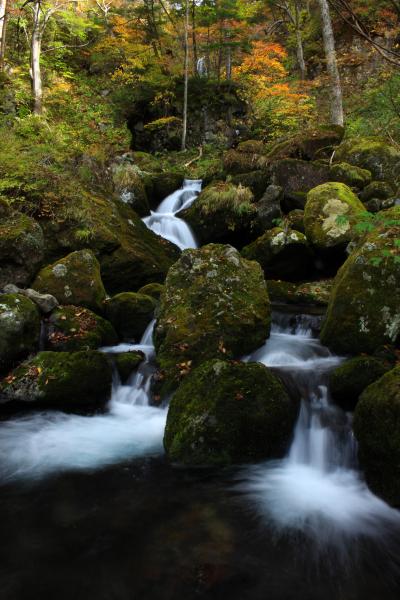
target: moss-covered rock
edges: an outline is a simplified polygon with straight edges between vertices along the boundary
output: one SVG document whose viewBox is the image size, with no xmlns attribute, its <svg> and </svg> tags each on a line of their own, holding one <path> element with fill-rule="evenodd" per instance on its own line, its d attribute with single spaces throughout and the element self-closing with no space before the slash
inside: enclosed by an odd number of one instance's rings
<svg viewBox="0 0 400 600">
<path fill-rule="evenodd" d="M 393 187 L 390 183 L 383 181 L 374 181 L 367 185 L 359 195 L 359 197 L 363 202 L 367 202 L 374 199 L 385 200 L 392 197 L 395 191 Z"/>
<path fill-rule="evenodd" d="M 42 269 L 38 274 L 33 285 L 34 289 L 42 293 L 49 293 L 56 297 L 61 304 L 72 304 L 76 306 L 82 306 L 93 310 L 96 312 L 102 312 L 106 294 L 100 274 L 100 266 L 93 252 L 89 250 L 75 251 L 62 259 Z"/>
<path fill-rule="evenodd" d="M 344 161 L 370 171 L 375 179 L 393 182 L 398 182 L 400 175 L 400 151 L 396 148 L 376 138 L 357 138 L 346 139 L 336 150 L 335 158 L 338 162 Z"/>
<path fill-rule="evenodd" d="M 333 165 L 330 169 L 330 180 L 343 183 L 352 188 L 362 189 L 369 185 L 372 179 L 372 175 L 370 171 L 345 162 L 341 162 Z"/>
<path fill-rule="evenodd" d="M 136 370 L 140 364 L 144 361 L 145 357 L 144 353 L 140 351 L 127 351 L 129 352 L 118 353 L 113 355 L 113 359 L 119 376 L 122 384 L 125 384 Z"/>
<path fill-rule="evenodd" d="M 303 209 L 305 205 L 307 194 L 310 190 L 330 180 L 330 171 L 328 166 L 317 162 L 311 162 L 295 159 L 284 159 L 275 162 L 271 165 L 272 179 L 275 185 L 282 187 L 285 200 L 284 206 L 287 211 L 298 208 Z"/>
<path fill-rule="evenodd" d="M 304 160 L 314 160 L 331 156 L 333 149 L 341 143 L 344 133 L 343 127 L 332 125 L 322 125 L 322 126 L 303 131 L 282 142 L 279 142 L 272 147 L 268 154 L 269 161 L 290 158 L 296 158 Z"/>
<path fill-rule="evenodd" d="M 392 368 L 392 364 L 383 360 L 364 355 L 353 358 L 345 362 L 330 373 L 329 380 L 329 386 L 334 401 L 339 405 L 346 410 L 354 410 L 360 396 L 364 389 L 374 382 L 379 379 L 388 371 Z"/>
<path fill-rule="evenodd" d="M 183 183 L 184 177 L 183 173 L 170 172 L 153 174 L 151 178 L 152 188 L 152 193 L 149 199 L 150 205 L 152 209 L 155 209 L 164 199 L 175 191 L 181 188 Z"/>
<path fill-rule="evenodd" d="M 190 369 L 211 358 L 236 358 L 248 353 L 262 345 L 269 334 L 270 326 L 270 314 L 269 301 L 261 269 L 257 263 L 244 260 L 233 247 L 211 244 L 197 250 L 188 250 L 183 253 L 181 258 L 169 271 L 164 292 L 161 297 L 161 302 L 154 337 L 158 360 L 161 370 L 158 380 L 164 391 L 176 387 L 182 376 L 186 375 Z"/>
<path fill-rule="evenodd" d="M 283 190 L 280 186 L 274 185 L 269 185 L 261 198 L 256 204 L 257 213 L 255 221 L 255 228 L 259 233 L 263 233 L 268 229 L 273 228 L 277 221 L 282 219 L 281 203 L 283 199 Z"/>
<path fill-rule="evenodd" d="M 164 285 L 157 283 L 149 283 L 138 290 L 138 294 L 149 296 L 153 298 L 158 301 L 164 289 Z"/>
<path fill-rule="evenodd" d="M 139 168 L 142 171 L 150 173 L 155 173 L 162 172 L 162 167 L 160 161 L 153 155 L 145 152 L 137 151 L 132 153 L 132 157 L 134 162 Z"/>
<path fill-rule="evenodd" d="M 150 214 L 150 207 L 141 170 L 138 167 L 127 160 L 120 161 L 112 165 L 112 177 L 115 191 L 117 192 L 122 202 L 126 203 L 134 209 L 136 213 L 142 217 Z"/>
<path fill-rule="evenodd" d="M 312 282 L 304 282 L 297 284 L 291 282 L 276 280 L 267 280 L 267 288 L 271 302 L 278 303 L 324 307 L 328 305 L 329 300 L 333 285 L 333 280 L 323 280 Z"/>
<path fill-rule="evenodd" d="M 256 207 L 253 203 L 253 196 L 250 190 L 241 186 L 237 187 L 230 183 L 222 182 L 217 182 L 206 187 L 190 207 L 179 214 L 192 228 L 202 243 L 215 242 L 233 242 L 249 234 L 251 228 L 252 220 L 256 217 L 257 211 Z"/>
<path fill-rule="evenodd" d="M 367 236 L 353 252 L 340 269 L 336 277 L 326 317 L 321 334 L 321 341 L 338 353 L 349 353 L 356 354 L 364 352 L 372 353 L 378 347 L 387 343 L 395 343 L 398 338 L 400 330 L 400 277 L 398 240 L 400 236 L 400 216 L 400 208 L 387 211 L 387 221 Z M 398 219 L 393 219 L 398 214 Z"/>
<path fill-rule="evenodd" d="M 285 219 L 289 227 L 290 228 L 305 234 L 304 219 L 304 211 L 300 209 L 294 209 L 286 215 Z"/>
<path fill-rule="evenodd" d="M 171 151 L 180 149 L 182 134 L 182 120 L 177 117 L 172 116 L 168 117 L 163 117 L 147 123 L 142 128 L 136 128 L 133 137 L 132 143 L 135 150 L 147 152 L 153 152 L 169 150 Z"/>
<path fill-rule="evenodd" d="M 248 188 L 252 191 L 254 198 L 256 202 L 260 200 L 268 186 L 270 182 L 270 174 L 265 170 L 256 170 L 247 173 L 243 173 L 235 175 L 230 177 L 230 182 L 237 186 L 241 185 L 243 187 Z"/>
<path fill-rule="evenodd" d="M 40 336 L 40 314 L 36 305 L 30 300 L 23 295 L 15 294 L 4 294 L 0 296 L 0 373 L 8 368 L 17 360 L 38 349 Z"/>
<path fill-rule="evenodd" d="M 112 370 L 105 355 L 95 351 L 85 352 L 41 352 L 32 359 L 23 363 L 0 382 L 0 402 L 12 402 L 33 403 L 54 408 L 61 408 L 72 409 L 78 407 L 94 407 L 101 406 L 110 398 L 112 379 Z"/>
<path fill-rule="evenodd" d="M 366 210 L 361 202 L 348 186 L 342 183 L 329 182 L 315 188 L 308 193 L 304 216 L 304 223 L 306 236 L 310 243 L 318 248 L 326 249 L 347 244 L 354 236 L 354 226 L 357 222 L 360 214 Z"/>
<path fill-rule="evenodd" d="M 257 363 L 246 363 L 222 361 L 217 359 L 205 363 L 196 369 L 185 379 L 172 399 L 169 408 L 164 439 L 164 445 L 170 460 L 187 465 L 206 466 L 218 466 L 282 456 L 287 448 L 291 437 L 297 414 L 297 406 L 288 396 L 279 379 L 265 366 Z"/>
<path fill-rule="evenodd" d="M 372 490 L 386 500 L 398 506 L 400 505 L 400 368 L 399 366 L 384 375 L 364 390 L 356 407 L 354 418 L 354 431 L 359 444 L 359 457 L 366 474 L 367 481 Z"/>
<path fill-rule="evenodd" d="M 223 163 L 225 171 L 230 174 L 236 175 L 239 173 L 248 173 L 259 169 L 263 169 L 267 163 L 266 158 L 267 148 L 262 142 L 255 140 L 249 140 L 239 144 L 236 148 L 228 150 L 223 157 Z"/>
<path fill-rule="evenodd" d="M 46 329 L 46 346 L 49 350 L 73 352 L 83 350 L 87 350 L 96 349 L 102 346 L 114 345 L 118 343 L 118 337 L 112 325 L 107 321 L 86 308 L 74 306 L 62 306 L 53 311 L 48 321 Z"/>
<path fill-rule="evenodd" d="M 104 305 L 106 317 L 112 324 L 122 339 L 139 341 L 143 334 L 147 326 L 154 317 L 154 311 L 157 305 L 157 301 L 153 297 L 138 293 L 124 292 L 106 300 Z"/>
<path fill-rule="evenodd" d="M 306 278 L 313 269 L 313 262 L 312 253 L 306 238 L 302 233 L 292 230 L 285 230 L 280 227 L 276 227 L 267 231 L 253 242 L 242 249 L 242 256 L 247 259 L 252 260 L 256 260 L 261 266 L 264 272 L 266 278 L 272 279 L 282 277 L 289 280 L 297 281 Z"/>
<path fill-rule="evenodd" d="M 44 256 L 44 239 L 43 232 L 39 224 L 35 220 L 28 216 L 19 212 L 10 210 L 3 200 L 2 209 L 0 212 L 0 289 L 6 285 L 11 283 L 17 285 L 25 286 L 29 284 L 40 266 Z"/>
</svg>

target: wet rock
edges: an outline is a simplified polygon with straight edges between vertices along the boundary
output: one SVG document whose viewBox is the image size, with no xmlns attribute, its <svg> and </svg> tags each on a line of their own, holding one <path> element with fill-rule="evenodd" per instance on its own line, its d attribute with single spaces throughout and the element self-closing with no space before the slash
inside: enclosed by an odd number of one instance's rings
<svg viewBox="0 0 400 600">
<path fill-rule="evenodd" d="M 122 384 L 125 384 L 136 370 L 140 364 L 144 361 L 145 357 L 144 353 L 139 351 L 129 351 L 127 352 L 119 353 L 113 355 L 113 359 L 120 378 Z"/>
<path fill-rule="evenodd" d="M 40 316 L 37 306 L 30 300 L 24 296 L 19 294 L 4 294 L 0 296 L 0 373 L 8 368 L 17 360 L 38 349 L 40 336 Z"/>
<path fill-rule="evenodd" d="M 153 297 L 138 293 L 128 292 L 124 292 L 107 299 L 104 305 L 105 315 L 115 328 L 121 338 L 125 340 L 131 340 L 140 341 L 141 338 L 146 328 L 153 318 L 157 302 Z"/>
<path fill-rule="evenodd" d="M 73 352 L 83 350 L 94 350 L 102 346 L 114 345 L 118 343 L 118 337 L 112 325 L 107 321 L 86 308 L 74 306 L 62 306 L 55 310 L 51 315 L 47 323 L 46 330 L 46 346 L 49 350 L 56 351 Z"/>
<path fill-rule="evenodd" d="M 297 284 L 291 282 L 276 280 L 267 280 L 267 288 L 271 302 L 279 303 L 312 306 L 319 306 L 324 307 L 328 305 L 333 285 L 333 280 L 323 280 L 312 282 L 304 282 Z"/>
<path fill-rule="evenodd" d="M 12 284 L 7 284 L 3 289 L 4 293 L 9 294 L 20 294 L 25 296 L 34 302 L 39 308 L 43 314 L 48 314 L 55 308 L 59 305 L 58 301 L 55 297 L 50 294 L 42 294 L 30 288 L 25 289 L 21 289 L 16 286 Z"/>
<path fill-rule="evenodd" d="M 165 448 L 168 456 L 171 461 L 194 466 L 220 466 L 281 456 L 285 453 L 291 438 L 299 407 L 289 397 L 279 379 L 266 366 L 256 363 L 245 363 L 220 360 L 216 359 L 205 363 L 193 371 L 180 386 L 170 402 L 164 439 Z"/>
<path fill-rule="evenodd" d="M 139 289 L 137 293 L 140 294 L 152 297 L 153 298 L 157 301 L 159 300 L 162 293 L 164 289 L 164 286 L 158 283 L 151 283 L 146 285 Z"/>
</svg>

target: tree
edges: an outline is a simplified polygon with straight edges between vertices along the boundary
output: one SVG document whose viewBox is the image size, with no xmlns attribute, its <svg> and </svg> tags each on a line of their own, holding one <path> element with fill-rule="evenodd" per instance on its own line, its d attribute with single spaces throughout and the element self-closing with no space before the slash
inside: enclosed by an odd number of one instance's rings
<svg viewBox="0 0 400 600">
<path fill-rule="evenodd" d="M 334 37 L 328 0 L 318 0 L 320 8 L 322 24 L 322 31 L 324 48 L 328 73 L 330 78 L 331 94 L 330 100 L 331 108 L 331 117 L 332 123 L 344 126 L 344 120 L 342 92 L 340 77 L 337 62 Z"/>
<path fill-rule="evenodd" d="M 182 139 L 181 149 L 184 150 L 186 149 L 187 128 L 188 104 L 188 90 L 189 68 L 189 0 L 185 0 L 185 7 L 184 30 L 184 95 L 183 116 Z"/>
<path fill-rule="evenodd" d="M 0 70 L 2 70 L 4 65 L 5 48 L 6 32 L 7 10 L 7 0 L 0 0 Z"/>
</svg>

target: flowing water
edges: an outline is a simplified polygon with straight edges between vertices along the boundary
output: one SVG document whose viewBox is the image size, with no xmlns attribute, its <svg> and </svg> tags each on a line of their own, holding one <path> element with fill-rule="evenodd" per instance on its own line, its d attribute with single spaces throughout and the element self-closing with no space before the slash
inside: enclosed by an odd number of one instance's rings
<svg viewBox="0 0 400 600">
<path fill-rule="evenodd" d="M 282 460 L 219 471 L 174 469 L 164 460 L 162 444 L 167 409 L 149 406 L 149 392 L 154 360 L 151 323 L 139 345 L 123 344 L 102 350 L 111 353 L 140 348 L 147 358 L 126 386 L 115 379 L 107 411 L 89 416 L 73 415 L 55 411 L 31 412 L 0 422 L 0 512 L 2 539 L 0 550 L 0 587 L 2 600 L 27 600 L 31 598 L 103 600 L 177 600 L 194 598 L 244 600 L 398 600 L 400 593 L 400 573 L 398 566 L 400 531 L 399 513 L 374 496 L 367 488 L 358 469 L 350 416 L 331 403 L 327 386 L 328 372 L 341 361 L 320 344 L 315 335 L 319 325 L 314 316 L 275 314 L 272 335 L 263 347 L 244 359 L 259 361 L 274 369 L 300 403 L 300 412 L 288 456 Z M 196 239 L 177 213 L 195 200 L 202 182 L 186 181 L 182 189 L 169 196 L 145 222 L 150 228 L 182 247 L 196 247 Z"/>
</svg>

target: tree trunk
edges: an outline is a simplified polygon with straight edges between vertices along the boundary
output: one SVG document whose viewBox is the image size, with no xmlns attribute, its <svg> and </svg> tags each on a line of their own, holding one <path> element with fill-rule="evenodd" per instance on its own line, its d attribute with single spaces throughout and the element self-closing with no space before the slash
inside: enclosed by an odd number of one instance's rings
<svg viewBox="0 0 400 600">
<path fill-rule="evenodd" d="M 329 7 L 327 0 L 318 0 L 320 6 L 322 22 L 322 30 L 324 47 L 328 72 L 331 82 L 331 119 L 333 124 L 344 125 L 344 119 L 341 83 L 337 63 L 334 38 Z"/>
<path fill-rule="evenodd" d="M 296 42 L 296 49 L 297 59 L 299 67 L 302 80 L 305 80 L 307 76 L 307 70 L 304 58 L 303 44 L 301 28 L 300 21 L 300 16 L 299 7 L 297 1 L 295 1 L 295 7 L 294 5 L 295 15 Z"/>
<path fill-rule="evenodd" d="M 195 12 L 196 8 L 196 1 L 194 0 L 192 2 L 192 38 L 193 56 L 193 60 L 194 74 L 198 73 L 197 72 L 198 56 L 197 50 L 196 27 L 196 16 Z"/>
<path fill-rule="evenodd" d="M 40 18 L 41 14 L 40 9 L 40 2 L 35 2 L 34 9 L 34 18 L 31 45 L 31 67 L 32 87 L 34 107 L 34 114 L 38 115 L 42 114 L 42 97 L 43 93 L 42 86 L 40 61 L 41 51 L 42 35 Z"/>
<path fill-rule="evenodd" d="M 189 67 L 189 45 L 188 41 L 189 33 L 189 0 L 186 0 L 185 11 L 184 39 L 184 48 L 185 52 L 184 65 L 184 93 L 183 116 L 182 140 L 181 149 L 186 151 L 187 126 L 188 108 L 188 89 Z"/>
<path fill-rule="evenodd" d="M 4 66 L 5 45 L 6 31 L 7 9 L 7 0 L 0 0 L 0 70 L 2 70 Z"/>
<path fill-rule="evenodd" d="M 226 56 L 226 78 L 227 80 L 231 80 L 232 72 L 231 47 L 229 46 L 227 47 Z"/>
</svg>

